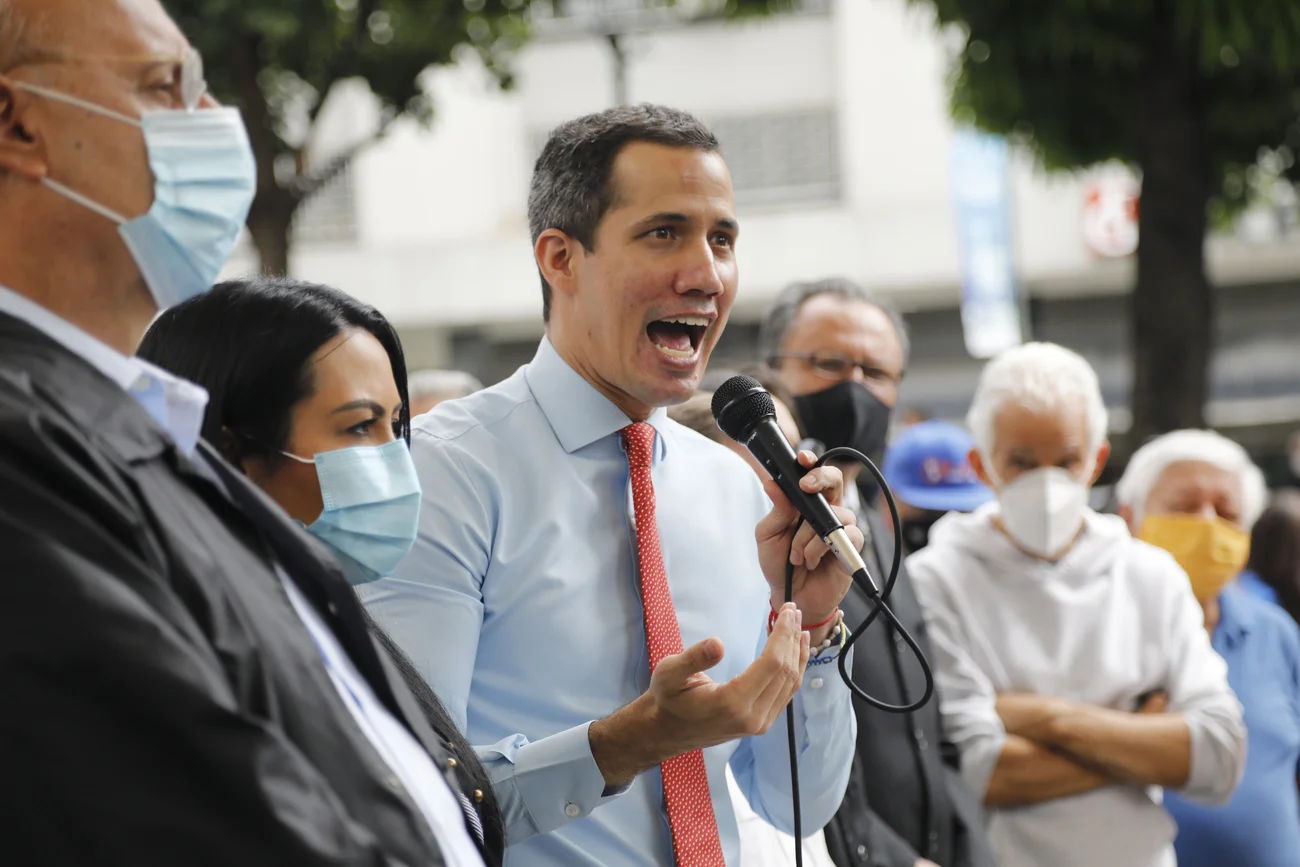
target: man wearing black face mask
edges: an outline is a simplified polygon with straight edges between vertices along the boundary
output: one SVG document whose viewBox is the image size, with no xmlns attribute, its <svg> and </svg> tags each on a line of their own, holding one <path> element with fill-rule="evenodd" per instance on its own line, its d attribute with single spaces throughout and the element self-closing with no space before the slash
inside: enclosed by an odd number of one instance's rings
<svg viewBox="0 0 1300 867">
<path fill-rule="evenodd" d="M 984 834 L 980 804 L 964 785 L 956 769 L 956 751 L 946 742 L 936 699 L 912 714 L 887 714 L 858 701 L 854 703 L 858 724 L 857 753 L 846 799 L 825 832 L 829 852 L 839 867 L 994 867 Z M 847 280 L 827 280 L 790 286 L 781 293 L 762 326 L 759 348 L 793 399 L 793 410 L 805 435 L 823 442 L 827 448 L 850 446 L 878 461 L 883 456 L 890 420 L 906 365 L 908 346 L 903 320 L 894 309 Z M 855 682 L 873 696 L 892 704 L 909 704 L 924 691 L 922 669 L 892 626 L 878 620 L 856 645 L 852 672 Z M 867 541 L 863 555 L 880 586 L 893 555 L 893 538 L 875 510 L 874 485 L 858 485 L 866 490 L 856 513 Z M 889 603 L 927 657 L 931 657 L 921 611 L 905 570 L 901 569 Z M 856 628 L 872 610 L 865 596 L 854 586 L 842 603 L 846 624 Z M 848 482 L 870 474 L 853 465 L 843 467 L 847 500 L 855 490 Z"/>
</svg>

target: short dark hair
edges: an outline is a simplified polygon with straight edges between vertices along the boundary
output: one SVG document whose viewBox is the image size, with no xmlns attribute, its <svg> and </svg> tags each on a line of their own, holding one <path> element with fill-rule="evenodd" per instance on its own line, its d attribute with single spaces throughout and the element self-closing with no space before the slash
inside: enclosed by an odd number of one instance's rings
<svg viewBox="0 0 1300 867">
<path fill-rule="evenodd" d="M 566 122 L 552 131 L 535 165 L 528 200 L 528 218 L 533 244 L 546 229 L 558 229 L 581 243 L 586 250 L 592 250 L 596 228 L 616 198 L 610 182 L 614 161 L 626 144 L 636 141 L 715 152 L 719 150 L 718 141 L 705 125 L 687 112 L 658 105 L 644 104 L 613 108 Z M 551 288 L 542 276 L 543 321 L 549 321 Z"/>
<path fill-rule="evenodd" d="M 212 290 L 165 311 L 149 328 L 137 353 L 141 358 L 206 388 L 210 395 L 201 435 L 235 466 L 252 455 L 275 461 L 288 442 L 293 407 L 315 390 L 310 359 L 323 345 L 351 326 L 370 332 L 387 351 L 402 404 L 400 420 L 402 434 L 410 441 L 407 375 L 402 345 L 394 328 L 378 310 L 332 287 L 285 278 L 256 277 L 217 284 Z"/>
<path fill-rule="evenodd" d="M 1254 572 L 1277 593 L 1279 604 L 1296 620 L 1300 623 L 1300 492 L 1290 489 L 1281 489 L 1274 497 L 1252 528 L 1250 549 L 1247 568 Z"/>
<path fill-rule="evenodd" d="M 760 327 L 759 342 L 760 360 L 775 367 L 786 336 L 803 305 L 815 297 L 827 295 L 846 301 L 858 301 L 878 308 L 888 316 L 897 333 L 902 350 L 904 368 L 906 368 L 910 353 L 910 340 L 904 320 L 893 304 L 852 281 L 842 278 L 832 278 L 815 281 L 796 283 L 785 288 L 778 296 Z"/>
</svg>

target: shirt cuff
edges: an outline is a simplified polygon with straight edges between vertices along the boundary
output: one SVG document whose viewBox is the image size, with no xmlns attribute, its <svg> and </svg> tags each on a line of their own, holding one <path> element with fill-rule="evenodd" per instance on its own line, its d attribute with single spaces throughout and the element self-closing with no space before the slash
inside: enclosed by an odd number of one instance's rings
<svg viewBox="0 0 1300 867">
<path fill-rule="evenodd" d="M 592 754 L 588 734 L 590 722 L 517 747 L 495 748 L 514 765 L 513 779 L 518 793 L 538 833 L 548 833 L 575 819 L 586 816 L 605 799 L 623 793 L 628 787 L 609 790 Z"/>
<path fill-rule="evenodd" d="M 989 783 L 999 760 L 1007 739 L 1005 731 L 1001 731 L 974 738 L 961 749 L 960 758 L 960 773 L 966 785 L 982 804 L 988 791 Z"/>
<path fill-rule="evenodd" d="M 820 665 L 811 665 L 806 668 L 800 689 L 795 695 L 799 700 L 798 709 L 802 711 L 805 720 L 812 720 L 819 717 L 832 714 L 842 705 L 847 704 L 851 708 L 851 695 L 840 674 L 838 657 L 831 662 Z M 853 648 L 847 648 L 848 657 L 845 664 L 851 673 L 853 661 L 852 656 Z"/>
</svg>

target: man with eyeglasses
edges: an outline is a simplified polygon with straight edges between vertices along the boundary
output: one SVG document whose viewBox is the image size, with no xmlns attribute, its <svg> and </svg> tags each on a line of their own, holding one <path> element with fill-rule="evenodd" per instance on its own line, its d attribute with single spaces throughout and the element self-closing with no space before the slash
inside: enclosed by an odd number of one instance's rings
<svg viewBox="0 0 1300 867">
<path fill-rule="evenodd" d="M 325 550 L 199 439 L 208 393 L 131 356 L 157 312 L 208 290 L 235 243 L 252 201 L 257 169 L 240 115 L 208 98 L 199 59 L 157 0 L 0 0 L 0 547 L 5 553 L 6 602 L 0 609 L 0 763 L 7 781 L 0 802 L 6 863 L 126 865 L 432 865 L 484 867 L 472 809 L 460 790 L 449 748 L 434 735 L 393 664 L 375 645 L 351 588 Z"/>
<path fill-rule="evenodd" d="M 956 755 L 943 732 L 936 698 L 911 714 L 888 714 L 855 700 L 858 728 L 856 757 L 846 799 L 825 832 L 829 853 L 839 867 L 994 867 L 983 830 L 979 801 L 967 790 L 956 768 Z M 908 356 L 908 338 L 901 316 L 887 303 L 847 280 L 835 279 L 792 285 L 781 293 L 766 317 L 759 336 L 762 358 L 775 370 L 785 390 L 793 396 L 794 412 L 804 433 L 830 448 L 851 447 L 880 462 Z M 869 694 L 895 705 L 914 702 L 925 689 L 920 666 L 893 627 L 880 618 L 856 645 L 852 676 Z M 893 534 L 875 510 L 875 484 L 848 482 L 870 475 L 857 465 L 844 465 L 847 503 L 857 488 L 864 492 L 863 501 L 852 505 L 867 543 L 863 554 L 878 585 L 882 585 L 893 556 Z M 921 609 L 905 570 L 901 568 L 889 604 L 929 658 Z M 856 628 L 872 611 L 865 595 L 855 585 L 842 604 L 846 624 Z"/>
</svg>

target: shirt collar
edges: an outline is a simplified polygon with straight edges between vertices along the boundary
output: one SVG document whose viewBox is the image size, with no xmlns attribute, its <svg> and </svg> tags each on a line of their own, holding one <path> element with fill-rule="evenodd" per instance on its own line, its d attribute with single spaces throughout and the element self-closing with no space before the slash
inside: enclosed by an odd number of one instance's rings
<svg viewBox="0 0 1300 867">
<path fill-rule="evenodd" d="M 1230 646 L 1237 644 L 1248 635 L 1256 623 L 1257 618 L 1248 601 L 1248 593 L 1234 584 L 1229 584 L 1219 594 L 1219 621 L 1217 626 Z"/>
<path fill-rule="evenodd" d="M 554 348 L 547 337 L 543 337 L 534 358 L 526 368 L 525 375 L 530 390 L 565 451 L 571 454 L 588 445 L 618 432 L 632 422 L 625 413 L 571 367 Z M 660 460 L 665 459 L 671 431 L 666 409 L 661 407 L 656 409 L 646 421 L 656 430 L 656 455 Z"/>
<path fill-rule="evenodd" d="M 24 321 L 81 358 L 137 400 L 156 422 L 167 431 L 184 454 L 192 456 L 200 436 L 208 397 L 206 390 L 191 382 L 177 377 L 138 358 L 126 356 L 43 307 L 4 286 L 0 286 L 0 311 Z"/>
</svg>

